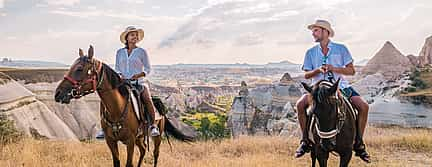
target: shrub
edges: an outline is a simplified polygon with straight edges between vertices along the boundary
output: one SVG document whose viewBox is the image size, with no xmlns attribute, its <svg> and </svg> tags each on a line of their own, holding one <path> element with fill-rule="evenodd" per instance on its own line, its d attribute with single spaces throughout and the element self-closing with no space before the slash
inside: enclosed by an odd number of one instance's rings
<svg viewBox="0 0 432 167">
<path fill-rule="evenodd" d="M 23 134 L 16 129 L 15 125 L 13 120 L 9 120 L 5 114 L 1 113 L 0 114 L 0 144 L 5 144 L 18 141 L 22 138 Z"/>
</svg>

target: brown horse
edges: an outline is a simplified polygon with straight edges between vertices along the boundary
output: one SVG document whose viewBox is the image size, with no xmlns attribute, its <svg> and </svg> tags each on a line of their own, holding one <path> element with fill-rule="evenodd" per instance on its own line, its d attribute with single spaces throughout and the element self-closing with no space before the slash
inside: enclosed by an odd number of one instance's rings
<svg viewBox="0 0 432 167">
<path fill-rule="evenodd" d="M 83 50 L 79 49 L 79 58 L 73 63 L 63 79 L 56 89 L 55 98 L 56 102 L 64 103 L 68 104 L 72 98 L 77 99 L 88 94 L 97 92 L 101 100 L 100 109 L 101 107 L 101 125 L 105 134 L 105 140 L 111 151 L 113 160 L 114 167 L 120 167 L 118 144 L 118 140 L 127 146 L 127 159 L 126 166 L 131 167 L 133 158 L 134 146 L 138 146 L 140 153 L 139 160 L 137 166 L 141 166 L 146 150 L 147 145 L 144 139 L 149 137 L 148 125 L 144 128 L 142 136 L 139 132 L 140 121 L 134 112 L 130 98 L 131 94 L 130 88 L 111 67 L 94 58 L 94 52 L 91 45 L 88 51 L 88 56 L 84 56 Z M 163 132 L 168 133 L 178 139 L 184 141 L 194 141 L 194 136 L 186 135 L 181 132 L 172 124 L 168 118 L 164 115 L 157 123 L 161 132 L 161 136 L 151 137 L 154 144 L 153 156 L 154 158 L 154 166 L 157 166 L 159 154 L 159 149 L 162 139 L 161 137 Z"/>
<path fill-rule="evenodd" d="M 302 82 L 303 87 L 309 92 L 311 99 L 311 105 L 308 112 L 308 118 L 307 123 L 312 133 L 310 140 L 312 141 L 312 149 L 311 153 L 312 165 L 314 167 L 317 159 L 320 167 L 326 167 L 330 152 L 336 152 L 340 157 L 340 167 L 347 167 L 352 157 L 352 153 L 355 137 L 358 132 L 356 117 L 353 107 L 349 103 L 349 101 L 345 99 L 338 92 L 339 79 L 335 84 L 325 80 L 321 80 L 312 87 Z"/>
</svg>

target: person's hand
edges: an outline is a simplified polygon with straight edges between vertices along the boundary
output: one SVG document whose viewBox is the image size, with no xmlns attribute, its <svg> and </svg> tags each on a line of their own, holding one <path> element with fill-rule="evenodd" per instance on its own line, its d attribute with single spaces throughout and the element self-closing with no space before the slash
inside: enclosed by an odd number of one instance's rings
<svg viewBox="0 0 432 167">
<path fill-rule="evenodd" d="M 323 66 L 319 67 L 321 68 L 315 69 L 319 71 L 319 73 L 325 73 L 326 71 L 326 69 L 324 65 Z"/>
<path fill-rule="evenodd" d="M 331 64 L 326 64 L 325 66 L 324 64 L 325 71 L 333 71 L 334 70 L 334 66 L 330 65 Z"/>
<path fill-rule="evenodd" d="M 120 80 L 124 80 L 126 78 L 124 76 L 120 74 L 120 76 L 119 74 Z"/>
<path fill-rule="evenodd" d="M 131 79 L 136 80 L 140 78 L 141 76 L 142 78 L 142 74 L 141 73 L 133 75 Z"/>
</svg>

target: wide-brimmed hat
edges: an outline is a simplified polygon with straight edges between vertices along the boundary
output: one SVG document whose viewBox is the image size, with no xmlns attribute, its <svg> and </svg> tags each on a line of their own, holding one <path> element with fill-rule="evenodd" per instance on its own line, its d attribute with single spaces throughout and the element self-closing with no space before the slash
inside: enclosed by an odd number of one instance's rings
<svg viewBox="0 0 432 167">
<path fill-rule="evenodd" d="M 333 37 L 335 33 L 334 34 L 334 30 L 331 28 L 331 24 L 328 21 L 324 20 L 315 20 L 317 21 L 313 24 L 310 25 L 309 24 L 307 28 L 311 30 L 315 27 L 320 27 L 325 29 L 329 31 L 330 34 L 328 35 L 331 37 Z"/>
<path fill-rule="evenodd" d="M 138 42 L 142 40 L 144 37 L 144 31 L 141 29 L 139 29 L 133 26 L 130 26 L 126 28 L 124 32 L 121 33 L 120 37 L 120 41 L 125 44 L 126 42 L 126 35 L 130 32 L 138 32 Z"/>
</svg>

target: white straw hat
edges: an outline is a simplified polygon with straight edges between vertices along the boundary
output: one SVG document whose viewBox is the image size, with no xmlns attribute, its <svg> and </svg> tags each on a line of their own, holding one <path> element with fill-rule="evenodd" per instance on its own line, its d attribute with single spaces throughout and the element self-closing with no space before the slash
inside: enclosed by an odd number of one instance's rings
<svg viewBox="0 0 432 167">
<path fill-rule="evenodd" d="M 320 27 L 325 29 L 329 31 L 330 34 L 328 35 L 331 37 L 333 37 L 335 33 L 333 29 L 332 30 L 331 25 L 328 21 L 324 20 L 316 20 L 316 22 L 315 23 L 308 26 L 307 28 L 311 30 L 315 27 Z"/>
<path fill-rule="evenodd" d="M 130 32 L 138 32 L 138 42 L 142 40 L 144 37 L 144 31 L 142 29 L 138 29 L 133 26 L 130 26 L 126 28 L 124 32 L 122 32 L 120 36 L 120 40 L 124 45 L 126 42 L 126 35 Z"/>
</svg>

